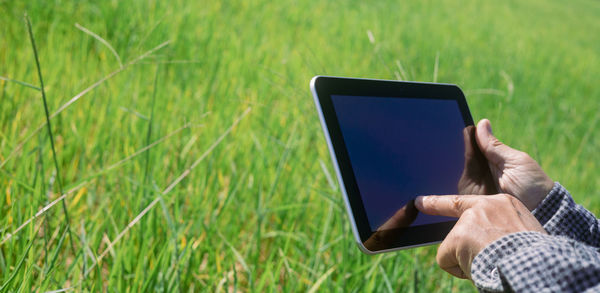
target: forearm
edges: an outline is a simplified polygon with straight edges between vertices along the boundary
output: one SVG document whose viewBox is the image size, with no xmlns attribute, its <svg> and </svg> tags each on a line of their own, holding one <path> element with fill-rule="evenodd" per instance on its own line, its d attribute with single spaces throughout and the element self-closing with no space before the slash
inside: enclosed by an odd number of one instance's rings
<svg viewBox="0 0 600 293">
<path fill-rule="evenodd" d="M 563 236 L 588 244 L 597 248 L 600 247 L 600 223 L 595 215 L 581 206 L 576 204 L 567 190 L 557 182 L 556 182 L 553 188 L 545 198 L 532 213 L 542 225 L 547 232 L 552 235 Z"/>
<path fill-rule="evenodd" d="M 474 283 L 481 292 L 501 292 L 505 291 L 526 292 L 582 292 L 588 290 L 599 290 L 600 274 L 600 255 L 596 249 L 576 241 L 563 237 L 546 235 L 535 232 L 520 232 L 507 235 L 489 245 L 476 256 L 471 267 L 471 276 Z"/>
</svg>

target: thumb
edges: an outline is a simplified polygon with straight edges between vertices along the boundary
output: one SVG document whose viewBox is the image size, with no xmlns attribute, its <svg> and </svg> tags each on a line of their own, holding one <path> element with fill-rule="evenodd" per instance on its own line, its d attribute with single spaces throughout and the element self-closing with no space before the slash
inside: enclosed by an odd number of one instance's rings
<svg viewBox="0 0 600 293">
<path fill-rule="evenodd" d="M 520 151 L 515 150 L 504 144 L 500 141 L 493 135 L 490 121 L 487 119 L 482 119 L 477 125 L 476 133 L 476 137 L 477 143 L 481 151 L 490 163 L 494 164 L 498 164 L 503 163 L 509 158 L 515 155 L 515 153 Z"/>
</svg>

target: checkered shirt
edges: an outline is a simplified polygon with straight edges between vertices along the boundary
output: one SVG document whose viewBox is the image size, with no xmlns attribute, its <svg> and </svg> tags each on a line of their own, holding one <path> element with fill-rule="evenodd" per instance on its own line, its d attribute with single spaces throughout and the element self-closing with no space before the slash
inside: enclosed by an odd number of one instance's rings
<svg viewBox="0 0 600 293">
<path fill-rule="evenodd" d="M 485 247 L 474 259 L 471 268 L 471 277 L 476 287 L 482 292 L 600 292 L 600 221 L 590 212 L 581 206 L 576 204 L 566 189 L 556 182 L 552 190 L 532 213 L 537 218 L 549 235 L 536 232 L 520 232 L 507 235 Z"/>
</svg>

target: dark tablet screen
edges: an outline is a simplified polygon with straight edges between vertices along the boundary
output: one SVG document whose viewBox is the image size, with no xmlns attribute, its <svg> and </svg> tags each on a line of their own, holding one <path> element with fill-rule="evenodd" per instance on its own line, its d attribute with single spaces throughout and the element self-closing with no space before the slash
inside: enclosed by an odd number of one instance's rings
<svg viewBox="0 0 600 293">
<path fill-rule="evenodd" d="M 368 254 L 435 243 L 444 239 L 457 220 L 453 218 L 431 216 L 419 213 L 414 204 L 414 198 L 419 195 L 474 194 L 491 194 L 496 193 L 487 161 L 478 149 L 475 137 L 475 127 L 463 93 L 457 85 L 317 76 L 311 80 L 311 87 L 351 220 L 354 233 L 361 249 Z"/>
<path fill-rule="evenodd" d="M 376 231 L 401 208 L 418 195 L 437 194 L 458 194 L 458 183 L 464 169 L 465 143 L 463 132 L 466 126 L 457 101 L 450 99 L 431 99 L 404 97 L 383 97 L 331 95 L 334 109 L 348 154 L 365 210 L 371 231 Z M 417 226 L 452 221 L 454 218 L 418 214 L 410 226 Z"/>
</svg>

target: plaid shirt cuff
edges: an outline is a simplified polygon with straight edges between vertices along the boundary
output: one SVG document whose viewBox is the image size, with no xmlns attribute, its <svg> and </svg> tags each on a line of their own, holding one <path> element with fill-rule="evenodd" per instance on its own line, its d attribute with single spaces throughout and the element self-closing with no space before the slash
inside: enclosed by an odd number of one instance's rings
<svg viewBox="0 0 600 293">
<path fill-rule="evenodd" d="M 546 197 L 542 201 L 532 212 L 532 213 L 538 220 L 543 227 L 552 216 L 556 214 L 562 203 L 564 198 L 566 197 L 570 198 L 570 194 L 568 192 L 559 182 L 555 182 L 553 187 Z"/>
<path fill-rule="evenodd" d="M 476 287 L 482 292 L 500 292 L 504 291 L 504 284 L 500 277 L 498 270 L 497 263 L 514 255 L 521 248 L 531 246 L 531 244 L 542 240 L 544 235 L 537 232 L 520 232 L 505 236 L 485 247 L 474 259 L 471 266 L 471 277 Z"/>
<path fill-rule="evenodd" d="M 546 197 L 532 212 L 545 229 L 550 235 L 561 236 L 565 236 L 571 239 L 582 242 L 588 245 L 596 247 L 600 247 L 600 222 L 596 219 L 595 215 L 581 206 L 576 204 L 567 190 L 556 181 L 554 186 Z"/>
<path fill-rule="evenodd" d="M 596 249 L 579 242 L 563 237 L 551 236 L 536 232 L 518 232 L 503 237 L 484 248 L 474 259 L 471 268 L 471 277 L 476 287 L 482 292 L 578 292 L 600 290 L 600 255 Z"/>
</svg>

